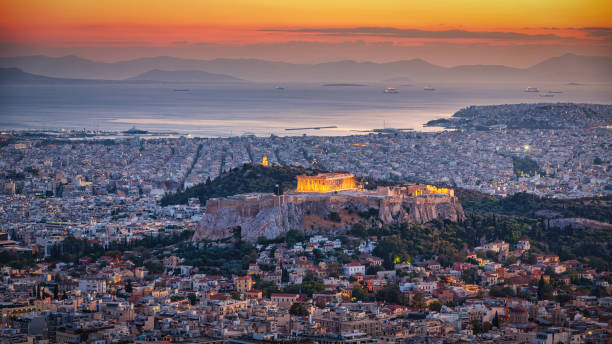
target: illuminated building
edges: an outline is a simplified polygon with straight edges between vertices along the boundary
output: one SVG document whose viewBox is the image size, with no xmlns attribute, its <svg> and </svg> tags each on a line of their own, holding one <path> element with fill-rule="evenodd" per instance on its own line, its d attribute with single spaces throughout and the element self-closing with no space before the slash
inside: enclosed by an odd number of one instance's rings
<svg viewBox="0 0 612 344">
<path fill-rule="evenodd" d="M 262 163 L 263 166 L 269 166 L 269 164 L 267 156 L 263 156 Z"/>
<path fill-rule="evenodd" d="M 315 192 L 322 193 L 346 190 L 357 189 L 354 175 L 350 173 L 324 173 L 313 176 L 307 176 L 305 175 L 297 176 L 297 192 Z"/>
<path fill-rule="evenodd" d="M 454 190 L 446 188 L 439 188 L 435 186 L 431 185 L 412 185 L 408 187 L 408 192 L 411 196 L 415 196 L 432 195 L 438 194 L 454 196 Z"/>
</svg>

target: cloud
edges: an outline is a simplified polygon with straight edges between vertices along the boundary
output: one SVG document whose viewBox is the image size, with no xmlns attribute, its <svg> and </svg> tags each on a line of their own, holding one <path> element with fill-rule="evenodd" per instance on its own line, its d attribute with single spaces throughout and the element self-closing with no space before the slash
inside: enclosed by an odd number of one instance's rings
<svg viewBox="0 0 612 344">
<path fill-rule="evenodd" d="M 89 45 L 94 46 L 98 45 L 115 46 L 143 46 L 152 44 L 152 41 L 66 41 L 62 44 L 71 45 Z"/>
<path fill-rule="evenodd" d="M 608 40 L 612 40 L 612 28 L 604 27 L 584 27 L 586 28 L 582 28 L 582 30 L 587 32 L 587 36 L 592 37 L 598 38 L 602 38 Z"/>
<path fill-rule="evenodd" d="M 482 39 L 505 40 L 527 40 L 531 41 L 552 40 L 561 40 L 565 38 L 555 34 L 530 34 L 515 32 L 477 31 L 456 30 L 458 29 L 436 31 L 432 30 L 412 29 L 406 29 L 390 27 L 348 27 L 346 28 L 309 28 L 287 29 L 277 28 L 261 29 L 257 31 L 272 32 L 297 33 L 309 33 L 330 36 L 339 36 L 343 37 L 350 36 L 368 36 L 377 37 L 400 38 L 435 39 Z"/>
</svg>

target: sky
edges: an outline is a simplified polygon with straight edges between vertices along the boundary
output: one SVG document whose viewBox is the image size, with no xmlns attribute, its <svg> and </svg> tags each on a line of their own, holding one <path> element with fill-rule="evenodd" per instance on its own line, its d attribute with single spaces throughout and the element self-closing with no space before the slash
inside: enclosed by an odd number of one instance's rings
<svg viewBox="0 0 612 344">
<path fill-rule="evenodd" d="M 256 58 L 294 62 L 321 62 L 345 59 L 381 62 L 418 58 L 446 66 L 462 64 L 502 64 L 519 67 L 528 66 L 550 57 L 568 53 L 612 56 L 612 0 L 501 0 L 493 1 L 471 0 L 454 1 L 448 0 L 306 0 L 104 0 L 20 0 L 0 2 L 0 56 L 13 56 L 42 54 L 52 56 L 75 55 L 96 60 L 113 61 L 140 57 L 166 55 L 188 58 Z"/>
</svg>

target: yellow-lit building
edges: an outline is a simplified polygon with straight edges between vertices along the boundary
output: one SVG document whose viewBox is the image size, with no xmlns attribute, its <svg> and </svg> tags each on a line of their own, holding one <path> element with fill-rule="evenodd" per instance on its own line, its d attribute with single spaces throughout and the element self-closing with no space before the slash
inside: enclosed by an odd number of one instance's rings
<svg viewBox="0 0 612 344">
<path fill-rule="evenodd" d="M 416 196 L 429 195 L 440 194 L 454 196 L 454 190 L 447 188 L 439 188 L 435 186 L 431 185 L 411 185 L 408 191 L 411 196 Z"/>
<path fill-rule="evenodd" d="M 322 193 L 347 190 L 357 189 L 354 175 L 350 173 L 323 173 L 315 176 L 307 176 L 305 175 L 297 176 L 297 192 L 318 192 Z"/>
<path fill-rule="evenodd" d="M 252 289 L 253 281 L 250 275 L 245 275 L 247 276 L 238 276 L 234 277 L 234 282 L 236 290 L 242 293 L 244 293 L 251 290 Z"/>
</svg>

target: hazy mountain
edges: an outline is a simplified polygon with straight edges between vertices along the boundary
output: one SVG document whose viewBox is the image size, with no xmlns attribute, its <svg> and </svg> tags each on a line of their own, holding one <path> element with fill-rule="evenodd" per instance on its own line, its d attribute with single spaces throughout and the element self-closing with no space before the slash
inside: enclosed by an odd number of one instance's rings
<svg viewBox="0 0 612 344">
<path fill-rule="evenodd" d="M 244 82 L 244 80 L 225 75 L 208 73 L 203 71 L 195 70 L 162 71 L 162 70 L 155 69 L 131 78 L 126 79 L 132 81 L 151 81 L 164 82 L 207 83 L 217 83 L 240 82 Z"/>
<path fill-rule="evenodd" d="M 34 83 L 38 84 L 43 83 L 68 83 L 89 82 L 93 82 L 98 83 L 102 80 L 92 80 L 74 79 L 60 78 L 50 77 L 28 73 L 24 72 L 17 68 L 0 68 L 0 84 L 23 84 Z"/>
<path fill-rule="evenodd" d="M 420 59 L 407 60 L 386 63 L 358 62 L 349 60 L 315 64 L 300 64 L 252 59 L 222 59 L 206 60 L 184 59 L 166 56 L 145 58 L 109 63 L 92 61 L 74 56 L 57 57 L 35 56 L 0 58 L 0 67 L 16 67 L 30 73 L 53 77 L 93 79 L 125 79 L 154 70 L 164 70 L 201 71 L 210 74 L 221 74 L 225 76 L 255 81 L 270 82 L 365 82 L 398 81 L 431 83 L 436 82 L 542 82 L 546 81 L 583 82 L 612 81 L 612 57 L 603 57 L 581 56 L 569 54 L 549 59 L 531 67 L 522 69 L 496 65 L 473 65 L 450 67 L 450 68 L 434 65 Z"/>
<path fill-rule="evenodd" d="M 528 73 L 537 77 L 546 77 L 554 80 L 565 81 L 612 81 L 612 58 L 600 56 L 583 56 L 571 54 L 566 54 L 561 56 L 548 59 L 533 66 L 527 69 Z"/>
<path fill-rule="evenodd" d="M 29 73 L 24 72 L 18 68 L 0 68 L 0 84 L 49 84 L 70 83 L 89 84 L 93 83 L 97 84 L 110 83 L 118 84 L 131 83 L 171 82 L 186 83 L 220 83 L 245 82 L 245 80 L 238 79 L 233 77 L 224 75 L 207 73 L 202 71 L 169 71 L 153 70 L 125 80 L 80 79 L 72 78 L 58 78 Z"/>
</svg>

